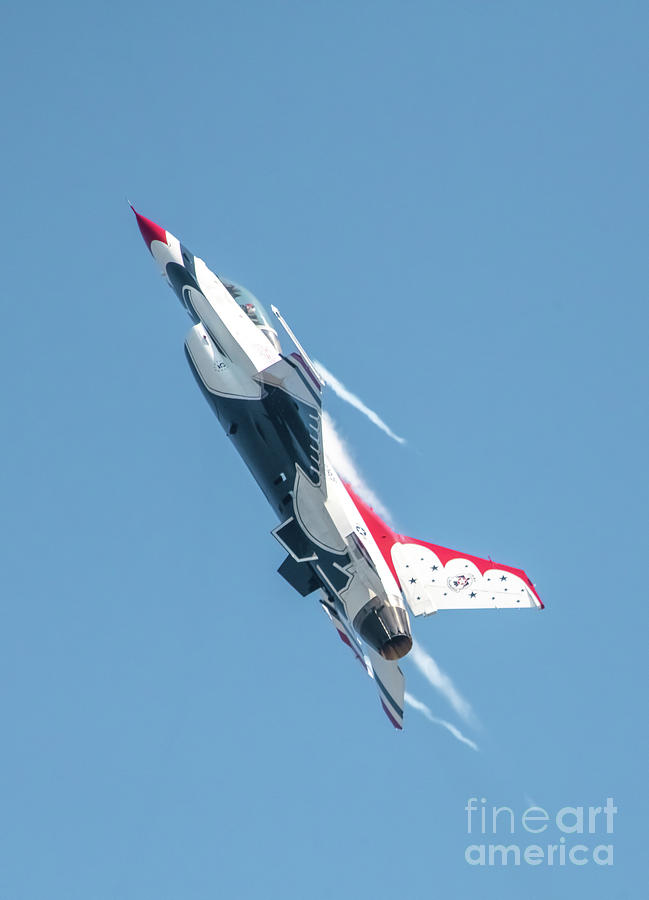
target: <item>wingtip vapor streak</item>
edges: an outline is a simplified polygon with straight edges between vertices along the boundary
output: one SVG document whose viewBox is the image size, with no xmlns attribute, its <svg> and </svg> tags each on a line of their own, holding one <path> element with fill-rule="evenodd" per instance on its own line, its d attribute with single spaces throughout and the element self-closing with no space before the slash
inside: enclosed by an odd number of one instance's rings
<svg viewBox="0 0 649 900">
<path fill-rule="evenodd" d="M 283 354 L 274 322 L 248 290 L 216 275 L 170 233 L 134 210 L 143 239 L 193 323 L 185 339 L 185 354 L 197 384 L 280 520 L 272 534 L 287 554 L 278 571 L 302 597 L 318 592 L 318 599 L 329 620 L 375 682 L 384 711 L 396 729 L 403 726 L 405 681 L 398 662 L 413 647 L 408 609 L 413 616 L 426 616 L 444 609 L 544 607 L 525 571 L 395 533 L 340 477 L 328 457 L 322 426 L 322 380 L 314 365 L 276 308 L 272 311 L 297 349 Z"/>
</svg>

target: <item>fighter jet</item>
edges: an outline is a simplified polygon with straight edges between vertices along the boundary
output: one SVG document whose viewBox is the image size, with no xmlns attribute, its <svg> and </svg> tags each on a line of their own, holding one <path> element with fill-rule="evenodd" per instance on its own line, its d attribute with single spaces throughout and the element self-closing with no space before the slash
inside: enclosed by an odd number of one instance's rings
<svg viewBox="0 0 649 900">
<path fill-rule="evenodd" d="M 327 618 L 373 680 L 383 708 L 394 728 L 403 728 L 405 680 L 398 663 L 412 648 L 410 616 L 427 616 L 440 610 L 498 608 L 544 608 L 534 586 L 523 570 L 395 533 L 337 472 L 328 455 L 322 417 L 324 380 L 278 310 L 272 306 L 273 319 L 248 290 L 214 273 L 172 234 L 134 210 L 142 236 L 161 271 L 193 323 L 185 339 L 186 360 L 202 393 L 279 519 L 271 533 L 286 555 L 277 572 L 303 597 L 315 594 Z M 279 325 L 294 348 L 284 351 L 279 341 Z"/>
</svg>

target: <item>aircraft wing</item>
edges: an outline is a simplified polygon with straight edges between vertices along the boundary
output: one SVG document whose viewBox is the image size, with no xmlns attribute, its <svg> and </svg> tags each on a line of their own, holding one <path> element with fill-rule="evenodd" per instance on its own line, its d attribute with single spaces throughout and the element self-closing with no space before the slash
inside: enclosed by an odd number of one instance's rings
<svg viewBox="0 0 649 900">
<path fill-rule="evenodd" d="M 408 605 L 414 615 L 428 615 L 442 609 L 517 608 L 544 607 L 530 579 L 523 570 L 408 537 L 402 537 L 391 546 L 391 558 Z"/>
<path fill-rule="evenodd" d="M 465 553 L 395 533 L 349 485 L 345 486 L 363 517 L 383 556 L 400 586 L 410 610 L 415 616 L 431 614 L 441 609 L 519 608 L 545 608 L 532 582 L 523 570 Z"/>
</svg>

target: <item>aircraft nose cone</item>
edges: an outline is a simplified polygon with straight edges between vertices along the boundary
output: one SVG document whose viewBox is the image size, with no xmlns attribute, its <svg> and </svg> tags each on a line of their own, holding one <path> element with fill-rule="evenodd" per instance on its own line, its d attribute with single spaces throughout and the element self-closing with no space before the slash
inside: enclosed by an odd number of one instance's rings
<svg viewBox="0 0 649 900">
<path fill-rule="evenodd" d="M 155 239 L 163 243 L 167 244 L 166 231 L 154 222 L 138 213 L 131 204 L 131 207 L 136 217 L 140 231 L 147 246 L 151 251 L 151 244 Z"/>
</svg>

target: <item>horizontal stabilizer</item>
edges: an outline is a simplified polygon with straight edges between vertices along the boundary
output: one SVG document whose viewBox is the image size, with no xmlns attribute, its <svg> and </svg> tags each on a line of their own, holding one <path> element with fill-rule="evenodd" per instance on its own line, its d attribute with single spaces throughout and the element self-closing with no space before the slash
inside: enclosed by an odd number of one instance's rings
<svg viewBox="0 0 649 900">
<path fill-rule="evenodd" d="M 477 557 L 411 538 L 403 537 L 391 547 L 391 557 L 407 603 L 414 615 L 428 615 L 442 609 L 519 608 L 544 608 L 542 603 L 531 581 L 523 570 L 495 563 L 491 560 Z"/>
</svg>

